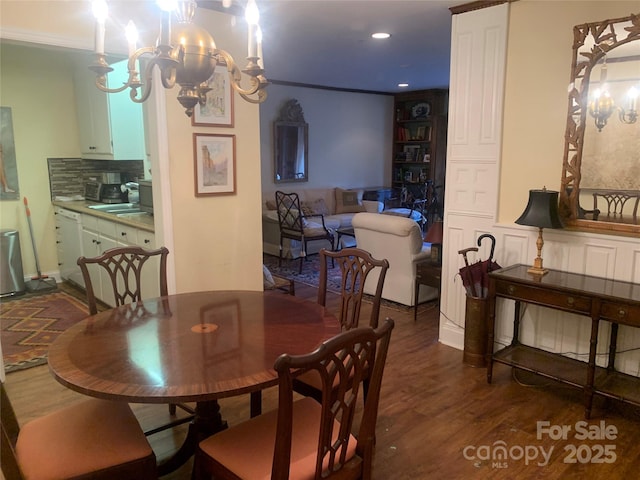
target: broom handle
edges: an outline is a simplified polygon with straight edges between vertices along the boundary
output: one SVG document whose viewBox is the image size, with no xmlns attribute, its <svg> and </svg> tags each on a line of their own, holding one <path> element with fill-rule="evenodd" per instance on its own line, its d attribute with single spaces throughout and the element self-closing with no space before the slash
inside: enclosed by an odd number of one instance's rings
<svg viewBox="0 0 640 480">
<path fill-rule="evenodd" d="M 25 207 L 26 213 L 30 234 L 33 249 L 34 253 L 36 267 L 38 278 L 42 278 L 39 262 L 33 230 L 30 211 L 28 204 L 27 197 L 24 197 L 23 200 Z"/>
</svg>

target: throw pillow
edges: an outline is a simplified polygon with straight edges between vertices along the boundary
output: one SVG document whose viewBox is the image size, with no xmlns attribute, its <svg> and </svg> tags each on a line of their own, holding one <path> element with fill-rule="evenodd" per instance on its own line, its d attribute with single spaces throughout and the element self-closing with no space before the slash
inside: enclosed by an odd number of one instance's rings
<svg viewBox="0 0 640 480">
<path fill-rule="evenodd" d="M 301 208 L 303 215 L 307 216 L 312 215 L 314 214 L 312 204 L 313 203 L 304 201 L 302 202 L 301 203 Z"/>
<path fill-rule="evenodd" d="M 267 200 L 265 203 L 267 210 L 277 210 L 277 208 L 275 200 Z"/>
<path fill-rule="evenodd" d="M 336 214 L 343 213 L 357 213 L 366 211 L 365 207 L 361 204 L 360 199 L 359 191 L 355 190 L 344 190 L 339 188 L 335 188 Z"/>
<path fill-rule="evenodd" d="M 328 208 L 325 202 L 324 198 L 320 198 L 310 201 L 302 202 L 301 207 L 302 211 L 305 216 L 314 215 L 329 215 L 330 213 Z"/>
<path fill-rule="evenodd" d="M 314 214 L 329 215 L 330 215 L 330 212 L 328 207 L 325 202 L 324 198 L 320 198 L 313 201 L 312 208 Z"/>
<path fill-rule="evenodd" d="M 300 228 L 300 224 L 301 223 L 302 229 L 306 227 L 307 221 L 304 217 L 300 216 L 300 212 L 296 209 L 287 209 L 282 206 L 280 210 L 280 214 L 282 217 L 283 227 L 296 230 Z M 296 221 L 300 218 L 300 219 L 300 223 Z"/>
<path fill-rule="evenodd" d="M 271 273 L 267 267 L 263 264 L 263 285 L 265 289 L 271 289 L 275 288 L 275 282 Z"/>
</svg>

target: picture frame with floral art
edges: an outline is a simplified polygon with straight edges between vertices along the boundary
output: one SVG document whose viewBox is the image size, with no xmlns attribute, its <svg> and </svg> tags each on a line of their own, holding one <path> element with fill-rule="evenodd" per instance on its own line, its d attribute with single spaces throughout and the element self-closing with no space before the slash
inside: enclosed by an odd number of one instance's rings
<svg viewBox="0 0 640 480">
<path fill-rule="evenodd" d="M 195 196 L 234 194 L 236 189 L 235 158 L 235 135 L 225 134 L 211 134 L 193 133 L 194 159 Z"/>
<path fill-rule="evenodd" d="M 197 104 L 192 115 L 191 118 L 192 126 L 201 126 L 234 127 L 233 89 L 230 84 L 229 74 L 225 65 L 217 65 L 212 76 L 208 79 L 207 84 L 211 89 L 206 95 L 206 100 L 204 105 Z"/>
</svg>

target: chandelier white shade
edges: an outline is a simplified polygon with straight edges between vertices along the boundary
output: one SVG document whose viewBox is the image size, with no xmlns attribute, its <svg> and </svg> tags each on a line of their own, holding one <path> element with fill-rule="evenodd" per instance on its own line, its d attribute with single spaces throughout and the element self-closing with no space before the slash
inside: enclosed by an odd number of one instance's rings
<svg viewBox="0 0 640 480">
<path fill-rule="evenodd" d="M 180 87 L 177 97 L 188 116 L 192 116 L 194 107 L 205 102 L 206 93 L 210 90 L 207 84 L 217 65 L 225 66 L 230 77 L 230 85 L 245 100 L 252 103 L 262 103 L 266 98 L 265 87 L 269 84 L 264 75 L 260 28 L 258 24 L 259 13 L 255 0 L 248 0 L 245 11 L 248 29 L 247 65 L 241 71 L 229 53 L 217 47 L 213 37 L 207 30 L 193 23 L 197 5 L 195 1 L 158 0 L 157 4 L 162 11 L 156 45 L 137 48 L 138 34 L 134 23 L 130 20 L 124 29 L 128 46 L 128 79 L 122 86 L 114 88 L 107 87 L 107 74 L 113 70 L 106 61 L 105 49 L 106 23 L 108 8 L 106 0 L 93 0 L 93 12 L 96 20 L 95 41 L 95 61 L 88 67 L 96 73 L 96 86 L 106 93 L 118 93 L 130 88 L 130 99 L 138 104 L 146 101 L 151 93 L 153 76 L 157 71 L 164 88 Z M 248 87 L 242 87 L 243 73 L 248 77 Z"/>
</svg>

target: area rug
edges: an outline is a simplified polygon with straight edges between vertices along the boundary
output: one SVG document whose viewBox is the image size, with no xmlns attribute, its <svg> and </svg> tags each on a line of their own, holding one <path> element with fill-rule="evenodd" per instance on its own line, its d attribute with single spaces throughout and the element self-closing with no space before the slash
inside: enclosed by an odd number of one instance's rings
<svg viewBox="0 0 640 480">
<path fill-rule="evenodd" d="M 320 265 L 320 260 L 319 255 L 312 255 L 306 258 L 303 265 L 302 273 L 299 273 L 299 269 L 300 259 L 282 259 L 282 266 L 278 266 L 278 257 L 266 254 L 263 254 L 263 260 L 264 264 L 272 274 L 276 274 L 295 281 L 316 287 L 319 285 Z M 327 290 L 334 293 L 340 293 L 341 287 L 341 274 L 338 267 L 332 268 L 330 262 L 327 274 Z M 413 307 L 382 299 L 380 304 L 388 308 L 404 312 L 412 311 Z M 419 305 L 419 313 L 424 310 L 437 307 L 437 302 L 427 302 L 429 303 Z M 364 300 L 370 302 L 372 297 L 368 295 L 364 295 Z"/>
<path fill-rule="evenodd" d="M 70 294 L 59 292 L 34 296 L 18 300 L 4 301 L 0 304 L 0 318 L 2 350 L 4 366 L 7 373 L 28 368 L 46 363 L 48 348 L 57 337 L 68 328 L 88 316 L 88 309 L 86 305 Z"/>
<path fill-rule="evenodd" d="M 266 254 L 263 254 L 263 260 L 264 264 L 269 270 L 273 274 L 292 279 L 297 282 L 317 287 L 319 285 L 320 265 L 320 259 L 319 255 L 310 255 L 304 260 L 302 272 L 299 273 L 300 259 L 283 259 L 281 267 L 278 265 L 279 261 L 278 257 Z M 341 276 L 339 268 L 331 268 L 331 263 L 329 263 L 327 286 L 327 290 L 335 293 L 339 293 L 341 288 Z"/>
</svg>

